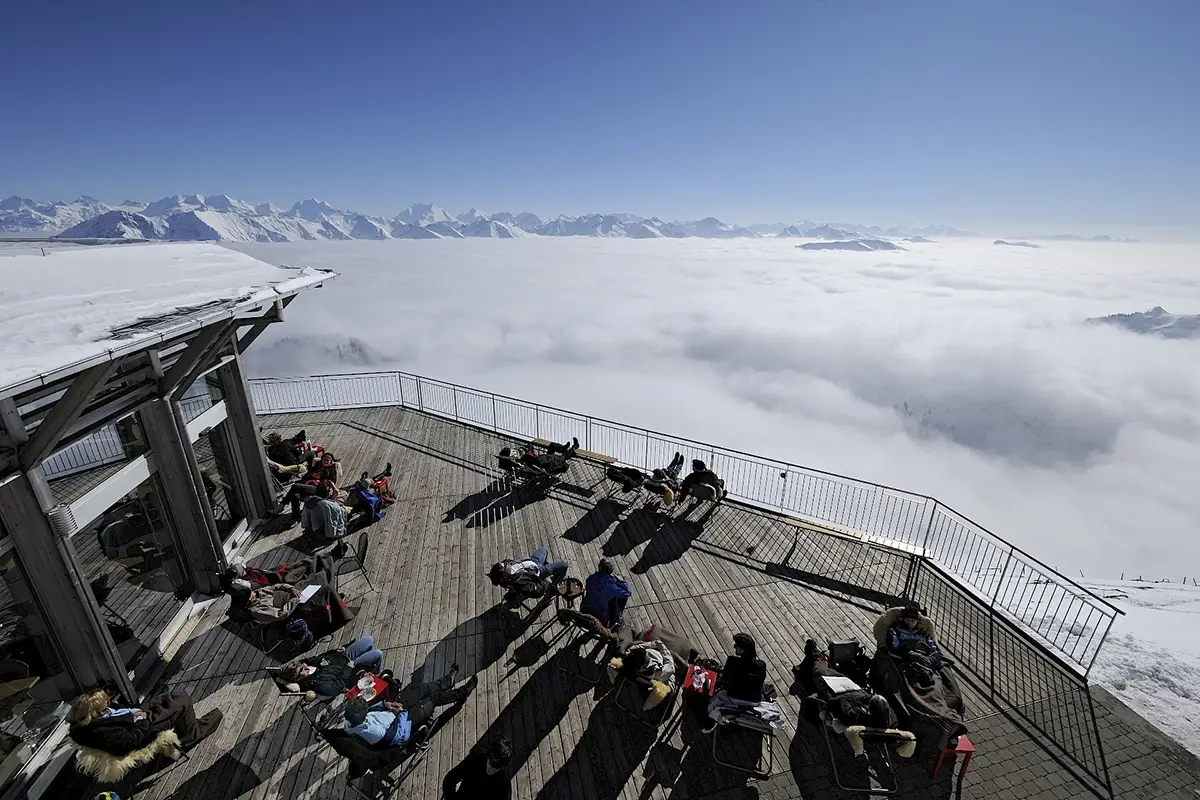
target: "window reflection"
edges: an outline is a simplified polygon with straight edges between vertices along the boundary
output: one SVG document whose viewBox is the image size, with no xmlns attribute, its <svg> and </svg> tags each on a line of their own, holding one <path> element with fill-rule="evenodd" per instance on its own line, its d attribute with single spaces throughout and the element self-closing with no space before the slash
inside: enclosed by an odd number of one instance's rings
<svg viewBox="0 0 1200 800">
<path fill-rule="evenodd" d="M 240 521 L 245 518 L 244 506 L 240 499 L 241 491 L 237 476 L 237 462 L 233 457 L 233 445 L 228 433 L 229 425 L 227 421 L 201 433 L 194 445 L 195 455 L 201 471 L 201 477 L 222 542 L 228 538 Z"/>
<path fill-rule="evenodd" d="M 71 538 L 82 568 L 125 666 L 132 669 L 158 646 L 160 636 L 181 605 L 177 592 L 181 592 L 185 582 L 178 562 L 170 526 L 156 475 L 151 477 Z"/>
<path fill-rule="evenodd" d="M 180 399 L 180 407 L 185 420 L 189 422 L 225 398 L 216 370 L 198 379 L 192 384 Z"/>
<path fill-rule="evenodd" d="M 4 786 L 30 758 L 36 749 L 52 731 L 65 712 L 63 701 L 74 695 L 74 688 L 48 631 L 14 552 L 0 554 L 0 787 Z"/>
<path fill-rule="evenodd" d="M 131 414 L 112 424 L 102 427 L 80 440 L 57 451 L 42 463 L 42 468 L 56 501 L 68 504 L 75 502 L 134 459 L 148 451 L 148 446 L 136 413 Z"/>
</svg>

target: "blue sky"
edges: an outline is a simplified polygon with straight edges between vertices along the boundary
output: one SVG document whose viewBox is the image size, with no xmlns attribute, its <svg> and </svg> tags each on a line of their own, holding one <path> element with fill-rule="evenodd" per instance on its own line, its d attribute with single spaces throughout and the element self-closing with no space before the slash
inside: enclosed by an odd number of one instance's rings
<svg viewBox="0 0 1200 800">
<path fill-rule="evenodd" d="M 737 222 L 812 218 L 961 224 L 1192 227 L 1200 216 L 1200 3 L 1156 1 L 790 0 L 786 2 L 346 2 L 97 3 L 77 1 L 9 4 L 0 27 L 0 193 L 61 200 L 87 193 L 108 201 L 147 200 L 178 192 L 218 193 L 284 205 L 307 195 L 370 213 L 393 214 L 410 202 L 433 200 L 449 208 L 569 213 L 624 211 L 682 219 L 712 214 Z"/>
</svg>

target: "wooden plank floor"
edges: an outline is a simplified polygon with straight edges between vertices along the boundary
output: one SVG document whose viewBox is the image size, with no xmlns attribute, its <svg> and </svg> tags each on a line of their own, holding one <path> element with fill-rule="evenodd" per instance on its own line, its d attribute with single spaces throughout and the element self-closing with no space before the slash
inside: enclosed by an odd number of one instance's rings
<svg viewBox="0 0 1200 800">
<path fill-rule="evenodd" d="M 867 643 L 880 607 L 847 588 L 851 583 L 878 589 L 902 579 L 903 561 L 846 540 L 801 531 L 767 515 L 727 503 L 701 524 L 665 521 L 651 511 L 601 499 L 607 490 L 599 467 L 574 461 L 567 484 L 536 503 L 502 489 L 494 457 L 504 442 L 486 433 L 397 407 L 265 416 L 264 429 L 290 433 L 300 428 L 340 457 L 351 476 L 393 462 L 398 503 L 372 529 L 368 569 L 375 593 L 360 574 L 346 570 L 340 585 L 360 611 L 335 644 L 370 632 L 385 652 L 385 666 L 416 681 L 435 679 L 457 661 L 464 677 L 479 675 L 480 688 L 437 734 L 427 757 L 402 784 L 396 798 L 438 798 L 442 775 L 472 748 L 502 734 L 514 739 L 514 796 L 523 800 L 650 800 L 654 798 L 820 798 L 845 796 L 834 787 L 820 731 L 798 720 L 799 701 L 785 694 L 805 640 L 856 637 Z M 722 660 L 736 631 L 754 634 L 793 727 L 777 738 L 773 778 L 755 783 L 713 763 L 709 741 L 686 714 L 658 731 L 638 723 L 614 706 L 605 680 L 595 689 L 559 669 L 589 667 L 554 637 L 561 630 L 548 611 L 526 622 L 499 606 L 499 592 L 485 579 L 489 564 L 506 557 L 523 556 L 543 544 L 571 563 L 570 575 L 587 576 L 602 555 L 615 561 L 635 590 L 626 616 L 686 633 L 702 653 Z M 218 706 L 226 713 L 223 729 L 141 794 L 148 800 L 195 800 L 347 798 L 344 763 L 329 749 L 318 745 L 288 698 L 279 698 L 261 668 L 279 662 L 259 651 L 241 628 L 225 622 L 223 599 L 191 629 L 164 683 L 192 694 L 201 712 Z M 1088 771 L 1062 758 L 1024 718 L 992 703 L 983 689 L 963 681 L 977 755 L 962 796 L 970 798 L 1075 797 L 1110 796 L 1085 787 Z M 1195 776 L 1181 759 L 1122 744 L 1105 762 L 1102 784 L 1141 780 L 1138 797 L 1189 797 Z M 953 795 L 947 769 L 934 782 L 928 757 L 899 764 L 904 798 L 945 798 Z M 1089 719 L 1067 719 L 1068 728 L 1097 730 L 1097 748 L 1147 737 L 1111 712 L 1088 705 Z M 267 567 L 304 556 L 292 546 L 298 527 L 257 539 L 246 551 L 248 562 Z M 781 549 L 805 580 L 761 568 Z M 731 755 L 744 758 L 759 744 L 731 742 Z M 1166 777 L 1148 782 L 1155 768 Z"/>
</svg>

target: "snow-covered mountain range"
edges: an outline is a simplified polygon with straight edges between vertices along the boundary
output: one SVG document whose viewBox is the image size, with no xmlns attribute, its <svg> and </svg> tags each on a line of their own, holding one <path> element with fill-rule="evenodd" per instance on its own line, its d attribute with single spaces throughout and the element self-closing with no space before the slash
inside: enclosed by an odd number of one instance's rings
<svg viewBox="0 0 1200 800">
<path fill-rule="evenodd" d="M 728 224 L 712 216 L 694 221 L 668 221 L 625 213 L 561 216 L 544 220 L 533 213 L 487 212 L 474 208 L 456 215 L 433 203 L 415 203 L 392 217 L 374 216 L 337 208 L 317 199 L 301 200 L 285 211 L 269 203 L 254 204 L 224 195 L 172 195 L 146 204 L 129 201 L 113 206 L 86 196 L 71 202 L 43 202 L 15 196 L 0 201 L 0 233 L 57 234 L 58 238 L 259 241 L 331 240 L 413 238 L 515 238 L 529 235 L 643 238 L 754 238 L 770 236 L 846 241 L 922 235 L 974 235 L 943 226 L 881 229 L 877 227 L 808 222 L 763 224 L 746 227 Z"/>
<path fill-rule="evenodd" d="M 1088 319 L 1088 323 L 1113 325 L 1138 334 L 1154 335 L 1170 339 L 1183 339 L 1200 338 L 1200 314 L 1188 315 L 1172 314 L 1159 305 L 1145 312 L 1121 313 Z"/>
</svg>

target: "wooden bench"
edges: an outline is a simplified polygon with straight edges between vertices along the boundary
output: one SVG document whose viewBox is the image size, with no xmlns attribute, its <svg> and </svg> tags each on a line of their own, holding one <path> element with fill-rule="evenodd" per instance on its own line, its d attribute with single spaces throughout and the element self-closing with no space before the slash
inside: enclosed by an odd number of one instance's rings
<svg viewBox="0 0 1200 800">
<path fill-rule="evenodd" d="M 581 448 L 576 451 L 576 456 L 585 459 L 605 464 L 613 464 L 617 462 L 617 458 L 603 454 L 587 450 Z M 538 438 L 531 441 L 537 445 L 547 447 L 552 444 L 549 440 Z"/>
</svg>

